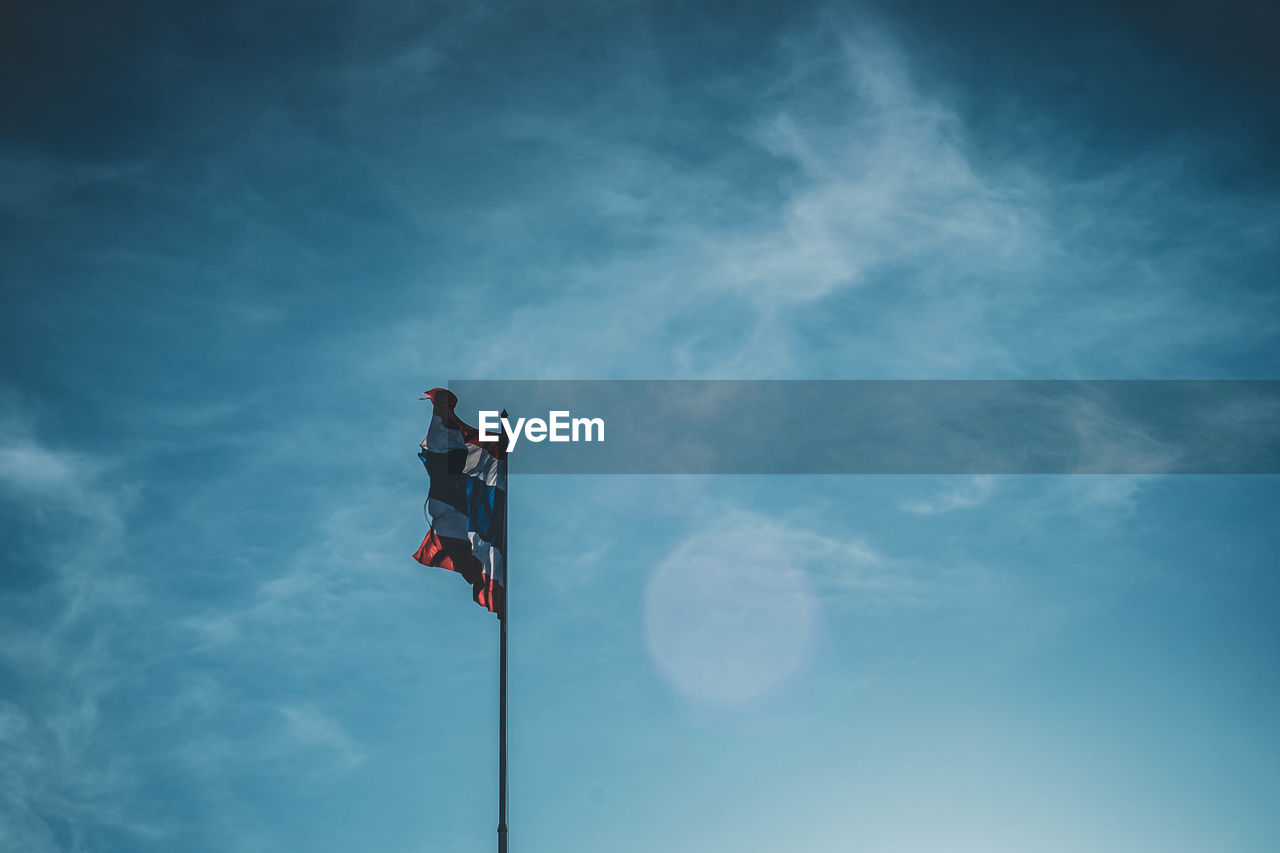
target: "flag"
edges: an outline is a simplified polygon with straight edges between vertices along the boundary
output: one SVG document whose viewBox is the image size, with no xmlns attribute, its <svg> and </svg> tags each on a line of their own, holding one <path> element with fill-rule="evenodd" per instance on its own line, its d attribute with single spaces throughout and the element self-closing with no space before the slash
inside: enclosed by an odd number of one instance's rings
<svg viewBox="0 0 1280 853">
<path fill-rule="evenodd" d="M 424 399 L 429 399 L 433 407 L 430 427 L 418 454 L 427 471 L 430 482 L 427 509 L 431 519 L 429 530 L 415 556 L 422 565 L 440 567 L 459 573 L 472 586 L 474 600 L 503 619 L 505 582 L 507 459 L 505 435 L 495 442 L 480 442 L 478 430 L 460 420 L 455 413 L 457 397 L 446 389 L 436 388 L 426 392 Z"/>
</svg>

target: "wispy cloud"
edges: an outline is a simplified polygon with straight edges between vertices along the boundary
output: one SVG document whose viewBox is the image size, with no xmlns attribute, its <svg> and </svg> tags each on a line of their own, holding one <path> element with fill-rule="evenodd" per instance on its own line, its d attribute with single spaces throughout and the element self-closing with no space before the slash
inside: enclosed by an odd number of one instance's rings
<svg viewBox="0 0 1280 853">
<path fill-rule="evenodd" d="M 504 214 L 547 239 L 529 284 L 540 297 L 513 305 L 498 336 L 511 347 L 482 353 L 471 374 L 558 376 L 620 376 L 787 376 L 1075 377 L 1170 376 L 1166 367 L 1179 352 L 1226 358 L 1242 336 L 1258 345 L 1274 332 L 1270 312 L 1225 310 L 1203 286 L 1234 258 L 1259 256 L 1274 235 L 1274 204 L 1266 199 L 1217 193 L 1197 176 L 1210 170 L 1214 153 L 1193 141 L 1175 140 L 1121 157 L 1092 156 L 1082 142 L 1057 135 L 1031 136 L 1025 149 L 992 159 L 990 129 L 973 127 L 944 95 L 926 88 L 887 28 L 845 24 L 788 35 L 775 59 L 775 86 L 741 94 L 752 110 L 750 121 L 723 131 L 716 149 L 693 170 L 620 142 L 609 157 L 588 156 L 612 130 L 605 116 L 589 135 L 576 114 L 555 124 L 552 166 L 567 177 L 553 224 L 528 219 L 538 203 L 512 201 Z M 568 222 L 594 221 L 606 251 L 575 253 L 560 244 Z M 1271 298 L 1239 281 L 1235 298 L 1265 308 Z M 405 337 L 420 341 L 429 325 L 411 320 Z M 644 222 L 645 240 L 625 239 L 633 222 Z M 1178 239 L 1158 252 L 1141 249 L 1172 238 Z"/>
<path fill-rule="evenodd" d="M 988 270 L 1005 266 L 1041 238 L 1035 186 L 1015 171 L 981 170 L 970 161 L 965 126 L 953 108 L 919 90 L 912 80 L 907 59 L 884 33 L 868 28 L 837 36 L 834 68 L 816 68 L 825 80 L 801 73 L 773 99 L 775 111 L 760 123 L 758 139 L 773 155 L 796 166 L 795 186 L 779 210 L 779 221 L 769 229 L 724 246 L 724 285 L 736 285 L 768 306 L 819 299 L 833 291 L 875 284 L 890 266 L 908 267 L 915 276 L 933 275 L 945 270 L 954 278 L 979 267 Z M 799 65 L 814 51 L 833 50 L 828 36 L 814 34 L 791 43 Z M 814 82 L 830 83 L 835 70 L 835 91 L 843 95 L 843 104 L 821 88 L 818 98 L 804 94 Z"/>
<path fill-rule="evenodd" d="M 303 746 L 319 748 L 333 753 L 343 768 L 353 767 L 364 761 L 365 755 L 351 736 L 336 720 L 322 712 L 313 705 L 286 705 L 278 709 L 286 724 L 289 737 Z"/>
<path fill-rule="evenodd" d="M 1275 200 L 1217 184 L 1213 140 L 1174 138 L 1110 154 L 1052 126 L 1053 104 L 1019 102 L 999 87 L 979 94 L 989 116 L 1011 107 L 1019 145 L 991 145 L 1005 128 L 972 122 L 970 106 L 931 83 L 928 58 L 865 15 L 796 17 L 781 36 L 767 26 L 738 76 L 645 25 L 643 9 L 611 7 L 556 24 L 555 50 L 543 50 L 495 6 L 370 5 L 345 18 L 309 20 L 286 51 L 263 51 L 264 22 L 296 13 L 286 3 L 202 19 L 172 45 L 205 33 L 243 37 L 244 71 L 129 44 L 130 66 L 176 82 L 151 92 L 120 85 L 174 135 L 158 142 L 127 138 L 92 156 L 5 150 L 0 206 L 27 226 L 8 248 L 13 269 L 12 349 L 42 375 L 23 390 L 64 405 L 87 372 L 105 381 L 86 390 L 78 441 L 24 410 L 0 423 L 0 487 L 14 558 L 0 597 L 0 655 L 17 686 L 0 704 L 0 847 L 32 851 L 99 850 L 108 832 L 156 848 L 288 850 L 288 834 L 259 815 L 289 798 L 307 773 L 356 776 L 403 745 L 387 720 L 407 692 L 433 712 L 449 706 L 433 676 L 467 677 L 492 653 L 491 623 L 449 615 L 417 592 L 431 584 L 408 557 L 422 532 L 421 475 L 412 456 L 422 415 L 410 401 L 422 385 L 459 377 L 952 377 L 1173 376 L 1257 368 L 1280 327 L 1267 280 L 1280 221 Z M 755 568 L 727 623 L 677 619 L 682 630 L 727 630 L 767 657 L 752 618 L 776 591 L 796 618 L 791 657 L 774 658 L 778 679 L 803 668 L 814 628 L 831 615 L 936 615 L 944 640 L 985 637 L 968 648 L 1016 654 L 1072 613 L 987 553 L 925 553 L 931 543 L 832 520 L 749 510 L 735 496 L 695 518 L 701 483 L 583 488 L 580 508 L 559 507 L 538 540 L 557 560 L 550 597 L 598 584 L 545 624 L 582 643 L 574 655 L 613 655 L 566 627 L 585 612 L 635 615 L 604 570 L 624 552 L 641 551 L 657 521 L 689 524 L 650 561 L 671 566 L 673 614 L 690 580 L 709 611 L 732 602 L 738 560 Z M 1121 518 L 1140 502 L 1143 479 L 1075 477 L 1023 523 L 1041 533 L 1071 513 Z M 886 506 L 896 522 L 933 528 L 984 517 L 1003 494 L 986 478 Z M 1084 408 L 1076 420 L 1090 448 L 1161 462 L 1161 448 Z M 721 656 L 742 678 L 728 693 L 750 694 L 750 655 Z M 634 12 L 638 25 L 607 39 L 608 24 Z M 608 540 L 599 534 L 601 505 L 617 514 Z M 685 674 L 724 674 L 697 661 Z M 174 789 L 198 806 L 156 796 Z"/>
<path fill-rule="evenodd" d="M 103 460 L 75 450 L 49 448 L 35 438 L 27 427 L 11 423 L 0 432 L 0 492 L 28 511 L 43 514 L 58 510 L 69 512 L 90 523 L 98 535 L 119 535 L 123 527 L 123 508 L 128 496 L 125 490 L 112 494 L 96 486 L 110 466 Z"/>
<path fill-rule="evenodd" d="M 962 482 L 950 486 L 929 498 L 904 500 L 900 505 L 905 512 L 920 515 L 932 515 L 980 506 L 990 497 L 995 488 L 995 479 L 988 474 L 964 478 Z"/>
<path fill-rule="evenodd" d="M 121 680 L 120 663 L 112 651 L 111 619 L 125 617 L 140 600 L 134 585 L 103 568 L 118 557 L 135 491 L 125 482 L 109 485 L 108 475 L 117 473 L 110 461 L 46 444 L 36 435 L 26 414 L 12 405 L 0 434 L 0 495 L 31 530 L 38 531 L 40 543 L 28 557 L 37 575 L 29 585 L 0 590 L 2 658 L 18 679 L 18 688 L 0 709 L 0 748 L 6 755 L 0 775 L 0 813 L 12 850 L 89 850 L 92 828 L 105 826 L 149 840 L 163 832 L 158 823 L 139 816 L 131 801 L 140 779 L 129 758 L 102 749 L 101 705 Z"/>
<path fill-rule="evenodd" d="M 331 496 L 327 511 L 302 525 L 310 542 L 279 563 L 254 563 L 254 546 L 225 544 L 211 558 L 226 594 L 212 601 L 182 590 L 193 574 L 155 571 L 175 562 L 171 528 L 153 516 L 143 525 L 136 516 L 145 455 L 126 462 L 58 447 L 41 438 L 34 420 L 14 406 L 0 436 L 0 496 L 20 517 L 25 539 L 37 543 L 29 558 L 38 577 L 32 584 L 0 590 L 0 657 L 18 680 L 9 700 L 0 705 L 0 810 L 10 848 L 35 851 L 93 850 L 102 832 L 122 833 L 148 844 L 184 831 L 171 813 L 144 806 L 148 788 L 166 774 L 187 774 L 198 788 L 265 763 L 325 774 L 344 774 L 364 762 L 365 750 L 333 713 L 306 699 L 297 675 L 360 645 L 350 639 L 370 610 L 395 606 L 386 567 L 400 565 L 399 580 L 410 578 L 408 535 L 395 521 L 394 494 L 382 488 Z M 217 479 L 187 490 L 167 512 L 185 536 L 184 549 L 230 523 L 224 495 L 252 490 L 258 472 L 251 466 L 223 471 Z M 276 684 L 248 691 L 226 672 L 239 666 L 282 672 Z M 259 831 L 249 824 L 222 828 L 231 843 L 245 843 Z M 140 705 L 128 698 L 140 689 L 149 697 Z M 261 450 L 285 453 L 290 440 L 283 436 L 279 448 Z M 191 554 L 183 554 L 177 564 L 192 567 Z M 271 649 L 270 662 L 257 657 L 263 647 Z"/>
</svg>

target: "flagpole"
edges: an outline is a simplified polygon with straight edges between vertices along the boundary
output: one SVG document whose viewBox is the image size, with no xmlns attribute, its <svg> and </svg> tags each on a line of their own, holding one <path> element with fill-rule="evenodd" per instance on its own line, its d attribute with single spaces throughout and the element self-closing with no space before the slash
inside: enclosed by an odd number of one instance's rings
<svg viewBox="0 0 1280 853">
<path fill-rule="evenodd" d="M 499 675 L 500 684 L 499 737 L 499 802 L 498 853 L 508 853 L 507 835 L 508 831 L 507 820 L 507 757 L 506 740 L 507 718 L 507 632 L 505 586 L 504 587 L 504 613 L 500 623 L 500 652 Z"/>
<path fill-rule="evenodd" d="M 500 662 L 499 666 L 500 694 L 499 729 L 499 804 L 498 853 L 508 853 L 507 834 L 507 751 L 506 747 L 507 709 L 507 641 L 506 600 L 504 595 L 504 614 L 500 624 Z"/>
<path fill-rule="evenodd" d="M 509 613 L 509 566 L 511 550 L 508 535 L 508 521 L 510 506 L 510 459 L 508 454 L 507 460 L 508 470 L 506 506 L 503 519 L 504 528 L 502 613 L 500 620 L 499 701 L 499 816 L 497 832 L 498 840 L 497 847 L 498 853 L 508 853 L 507 762 L 507 633 Z M 502 418 L 506 419 L 507 413 L 505 409 L 501 413 Z"/>
</svg>

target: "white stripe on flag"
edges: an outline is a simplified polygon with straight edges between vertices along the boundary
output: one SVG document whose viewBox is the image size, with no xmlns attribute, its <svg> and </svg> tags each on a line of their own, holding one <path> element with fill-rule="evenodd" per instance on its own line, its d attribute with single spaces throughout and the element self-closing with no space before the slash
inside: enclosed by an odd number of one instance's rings
<svg viewBox="0 0 1280 853">
<path fill-rule="evenodd" d="M 489 486 L 494 486 L 506 490 L 506 481 L 507 465 L 506 460 L 500 460 L 493 457 L 489 452 L 482 448 L 474 445 L 469 445 L 464 473 L 479 479 Z"/>
<path fill-rule="evenodd" d="M 467 534 L 471 542 L 474 555 L 480 561 L 483 571 L 492 579 L 496 580 L 505 586 L 504 558 L 502 553 L 489 543 L 480 538 L 475 532 Z"/>
<path fill-rule="evenodd" d="M 468 537 L 468 519 L 466 515 L 447 503 L 436 499 L 428 499 L 428 511 L 431 517 L 431 524 L 441 536 L 463 539 Z"/>
</svg>

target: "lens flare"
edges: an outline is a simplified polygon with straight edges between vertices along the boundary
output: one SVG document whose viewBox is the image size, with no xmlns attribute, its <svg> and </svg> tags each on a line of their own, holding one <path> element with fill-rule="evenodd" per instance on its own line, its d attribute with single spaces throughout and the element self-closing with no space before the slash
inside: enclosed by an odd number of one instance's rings
<svg viewBox="0 0 1280 853">
<path fill-rule="evenodd" d="M 687 697 L 712 704 L 735 705 L 748 703 L 777 687 L 805 661 L 809 651 L 815 605 L 808 578 L 770 534 L 756 526 L 696 534 L 683 541 L 655 569 L 648 584 L 645 601 L 645 629 L 648 649 L 660 672 Z"/>
</svg>

